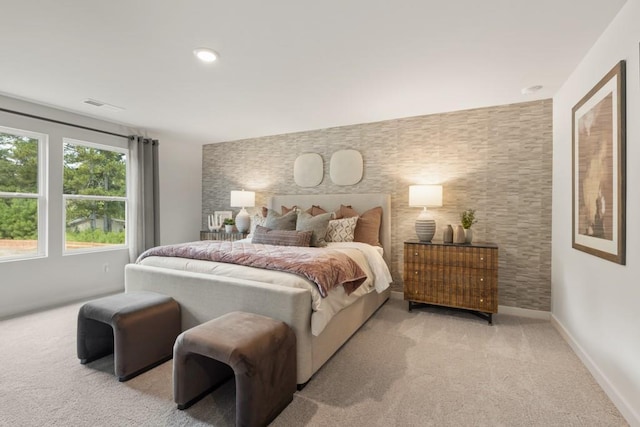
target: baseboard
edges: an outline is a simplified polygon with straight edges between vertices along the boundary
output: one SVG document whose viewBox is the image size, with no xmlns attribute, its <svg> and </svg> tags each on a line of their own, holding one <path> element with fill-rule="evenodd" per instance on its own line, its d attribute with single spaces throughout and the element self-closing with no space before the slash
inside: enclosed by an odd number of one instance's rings
<svg viewBox="0 0 640 427">
<path fill-rule="evenodd" d="M 546 320 L 550 320 L 551 314 L 549 311 L 545 311 L 528 309 L 516 307 L 498 305 L 498 314 L 504 314 L 517 316 L 522 317 L 538 319 Z"/>
<path fill-rule="evenodd" d="M 498 308 L 498 314 L 504 314 L 537 319 L 548 320 L 550 319 L 550 312 L 546 311 L 533 310 L 509 306 L 504 306 L 500 305 Z M 391 291 L 390 299 L 399 300 L 404 300 L 404 296 L 403 292 L 397 291 Z"/>
<path fill-rule="evenodd" d="M 40 312 L 64 306 L 83 301 L 117 293 L 124 292 L 124 286 L 109 286 L 100 288 L 91 288 L 81 291 L 75 291 L 74 294 L 66 294 L 58 295 L 54 298 L 51 298 L 44 302 L 31 303 L 23 305 L 14 306 L 10 312 L 4 313 L 0 313 L 0 320 L 7 320 L 13 318 Z"/>
<path fill-rule="evenodd" d="M 390 295 L 390 299 L 399 300 L 404 300 L 404 296 L 403 292 L 397 291 L 391 291 Z"/>
<path fill-rule="evenodd" d="M 608 378 L 591 358 L 588 354 L 563 325 L 559 321 L 553 314 L 550 319 L 551 323 L 580 359 L 607 395 L 618 409 L 629 424 L 636 427 L 640 426 L 640 415 L 634 409 L 618 391 Z"/>
</svg>

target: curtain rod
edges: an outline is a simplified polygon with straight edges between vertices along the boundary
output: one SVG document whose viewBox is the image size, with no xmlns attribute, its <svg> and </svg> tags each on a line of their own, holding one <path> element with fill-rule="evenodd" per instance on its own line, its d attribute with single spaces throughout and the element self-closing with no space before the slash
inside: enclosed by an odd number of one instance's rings
<svg viewBox="0 0 640 427">
<path fill-rule="evenodd" d="M 118 137 L 129 139 L 129 136 L 111 132 L 89 127 L 84 126 L 62 121 L 39 116 L 8 109 L 2 108 L 0 106 L 0 112 L 4 112 L 12 114 L 20 115 L 26 117 L 41 120 L 63 125 L 69 126 L 86 130 Z"/>
</svg>

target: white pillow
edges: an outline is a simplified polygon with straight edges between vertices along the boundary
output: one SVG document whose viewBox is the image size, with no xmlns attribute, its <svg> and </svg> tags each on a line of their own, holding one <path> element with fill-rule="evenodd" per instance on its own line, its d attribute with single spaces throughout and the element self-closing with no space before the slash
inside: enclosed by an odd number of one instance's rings
<svg viewBox="0 0 640 427">
<path fill-rule="evenodd" d="M 266 222 L 266 217 L 259 213 L 258 214 L 254 214 L 251 219 L 250 232 L 251 237 L 254 233 L 257 226 L 264 226 Z"/>
<path fill-rule="evenodd" d="M 354 233 L 358 217 L 352 217 L 334 220 L 330 220 L 327 229 L 325 240 L 328 242 L 353 242 L 354 238 Z"/>
</svg>

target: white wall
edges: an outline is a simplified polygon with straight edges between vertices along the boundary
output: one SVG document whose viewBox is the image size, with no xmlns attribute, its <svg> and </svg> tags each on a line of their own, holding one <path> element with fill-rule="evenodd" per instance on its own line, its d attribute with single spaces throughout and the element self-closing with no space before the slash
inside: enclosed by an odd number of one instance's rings
<svg viewBox="0 0 640 427">
<path fill-rule="evenodd" d="M 202 177 L 202 145 L 192 143 L 185 143 L 177 137 L 168 135 L 154 135 L 160 142 L 159 164 L 160 172 L 160 234 L 161 244 L 170 244 L 198 240 L 201 227 Z"/>
<path fill-rule="evenodd" d="M 635 220 L 640 217 L 640 168 L 636 165 L 640 155 L 640 72 L 639 68 L 640 16 L 640 0 L 629 0 L 556 95 L 554 99 L 554 117 L 552 247 L 552 316 L 554 321 L 607 393 L 632 425 L 640 425 L 640 223 Z M 627 80 L 627 200 L 626 265 L 622 266 L 577 250 L 572 249 L 571 161 L 572 157 L 571 109 L 619 60 L 626 60 Z"/>
<path fill-rule="evenodd" d="M 49 213 L 48 224 L 49 229 L 48 256 L 44 258 L 16 261 L 0 262 L 0 317 L 12 315 L 124 289 L 124 265 L 129 261 L 127 249 L 62 256 L 62 200 L 60 196 L 62 184 L 62 137 L 72 137 L 105 144 L 126 147 L 127 140 L 120 138 L 0 112 L 0 124 L 11 127 L 49 134 L 49 154 L 51 167 L 48 172 L 50 185 Z M 160 195 L 161 243 L 170 243 L 197 239 L 200 226 L 201 196 L 201 144 L 179 144 L 176 138 L 163 139 L 163 135 L 152 135 L 160 140 Z M 144 134 L 143 130 L 131 128 L 7 97 L 0 96 L 0 107 L 78 124 L 121 134 Z"/>
</svg>

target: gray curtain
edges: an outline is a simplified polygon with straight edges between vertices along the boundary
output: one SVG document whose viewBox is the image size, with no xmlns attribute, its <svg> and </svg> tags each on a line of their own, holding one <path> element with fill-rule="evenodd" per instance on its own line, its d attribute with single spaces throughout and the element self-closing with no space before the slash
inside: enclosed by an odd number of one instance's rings
<svg viewBox="0 0 640 427">
<path fill-rule="evenodd" d="M 128 231 L 130 259 L 133 263 L 143 251 L 160 244 L 159 217 L 159 178 L 158 157 L 159 141 L 139 136 L 129 136 L 130 166 L 130 186 L 131 194 L 129 198 L 129 222 L 130 226 Z"/>
</svg>

